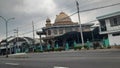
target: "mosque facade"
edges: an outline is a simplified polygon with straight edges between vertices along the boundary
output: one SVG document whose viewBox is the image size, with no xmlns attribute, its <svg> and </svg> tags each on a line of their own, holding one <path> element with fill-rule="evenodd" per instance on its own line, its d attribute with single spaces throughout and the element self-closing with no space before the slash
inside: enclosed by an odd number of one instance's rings
<svg viewBox="0 0 120 68">
<path fill-rule="evenodd" d="M 48 17 L 46 20 L 46 26 L 42 28 L 42 32 L 39 32 L 36 34 L 40 35 L 44 34 L 46 36 L 42 38 L 40 38 L 44 41 L 45 41 L 46 44 L 49 44 L 54 47 L 57 43 L 59 46 L 64 46 L 66 42 L 67 43 L 69 43 L 72 47 L 72 45 L 74 41 L 78 43 L 81 43 L 80 28 L 80 24 L 77 22 L 73 22 L 70 17 L 71 16 L 69 16 L 64 12 L 60 12 L 57 16 L 56 14 L 56 18 L 53 24 L 52 24 L 50 19 Z M 92 34 L 89 32 L 91 32 L 90 27 L 94 24 L 82 24 L 82 30 L 84 35 L 84 32 L 88 32 L 88 34 Z M 89 36 L 86 38 L 91 39 L 92 37 L 87 35 L 85 36 Z M 85 42 L 87 39 L 84 39 Z"/>
</svg>

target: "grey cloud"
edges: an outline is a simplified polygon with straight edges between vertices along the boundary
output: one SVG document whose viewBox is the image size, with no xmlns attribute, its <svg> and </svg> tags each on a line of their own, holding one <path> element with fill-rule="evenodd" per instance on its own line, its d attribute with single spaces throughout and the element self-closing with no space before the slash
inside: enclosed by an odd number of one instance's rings
<svg viewBox="0 0 120 68">
<path fill-rule="evenodd" d="M 110 7 L 97 10 L 87 11 L 89 12 L 82 12 L 81 15 L 82 22 L 85 22 L 83 23 L 88 22 L 92 20 L 95 20 L 97 16 L 100 16 L 105 14 L 114 12 L 119 11 L 120 7 L 119 8 L 120 5 L 115 6 L 111 7 Z M 93 8 L 100 7 L 113 4 L 118 3 L 120 3 L 120 0 L 77 0 L 79 3 L 80 10 L 84 10 Z M 61 0 L 54 0 L 54 2 L 58 5 L 56 6 L 60 9 L 65 8 L 65 11 L 69 10 L 67 11 L 71 12 L 71 14 L 77 11 L 76 8 L 75 0 L 63 0 L 65 1 Z"/>
<path fill-rule="evenodd" d="M 68 10 L 71 12 L 75 12 L 76 10 L 76 5 L 75 1 L 78 1 L 79 3 L 80 10 L 84 10 L 92 8 L 99 7 L 112 4 L 120 2 L 120 0 L 63 0 L 65 1 L 61 0 L 54 0 L 54 1 L 57 5 L 57 6 L 59 9 Z"/>
<path fill-rule="evenodd" d="M 84 9 L 89 7 L 90 5 L 94 3 L 99 2 L 99 0 L 63 0 L 65 1 L 61 0 L 54 0 L 55 4 L 56 2 L 57 8 L 65 10 L 69 10 L 71 12 L 75 12 L 76 10 L 76 1 L 80 2 L 79 3 L 79 5 L 80 9 Z"/>
<path fill-rule="evenodd" d="M 31 23 L 31 21 L 37 19 L 35 18 L 42 20 L 43 20 L 47 17 L 49 13 L 44 13 L 47 11 L 42 11 L 42 9 L 40 13 L 39 11 L 35 13 L 28 13 L 24 12 L 24 2 L 23 0 L 0 0 L 0 15 L 6 18 L 16 17 L 15 18 L 15 20 L 11 22 L 14 22 L 12 24 L 14 25 L 9 24 L 10 29 L 9 27 L 10 31 L 11 30 L 21 25 L 24 25 L 26 23 Z M 5 30 L 4 26 L 3 28 L 4 24 L 0 24 L 1 29 L 2 28 L 1 32 L 6 32 L 3 30 Z M 21 11 L 17 11 L 15 10 L 20 10 L 21 8 Z M 1 20 L 0 18 L 0 22 L 4 22 Z M 31 9 L 33 9 L 32 7 Z M 21 12 L 22 10 L 23 12 Z M 35 6 L 36 8 L 36 5 Z"/>
<path fill-rule="evenodd" d="M 35 4 L 34 6 L 33 4 L 33 8 L 30 7 L 31 10 L 34 10 L 35 7 L 44 7 L 39 9 L 41 10 L 36 11 L 33 13 L 30 12 L 25 8 L 27 4 L 25 4 L 24 0 L 0 0 L 0 16 L 5 16 L 3 17 L 8 18 L 15 17 L 15 20 L 10 21 L 9 28 L 9 30 L 12 30 L 18 26 L 26 25 L 27 24 L 31 24 L 32 20 L 35 21 L 37 20 L 37 22 L 43 22 L 41 23 L 45 24 L 45 21 L 46 17 L 55 18 L 55 15 L 59 13 L 56 12 L 66 11 L 70 13 L 68 14 L 73 14 L 71 13 L 76 12 L 76 7 L 75 0 L 53 0 L 54 3 L 56 7 L 54 10 L 50 10 L 54 7 L 51 7 L 51 9 L 47 10 L 48 8 L 46 6 L 47 4 L 43 6 L 44 5 L 40 5 L 40 6 Z M 120 3 L 120 0 L 78 0 L 80 6 L 80 10 L 84 10 L 86 9 L 98 7 L 106 5 L 108 5 L 116 3 Z M 104 9 L 96 10 L 88 12 L 85 12 L 81 14 L 82 18 L 86 18 L 87 21 L 85 22 L 92 20 L 96 18 L 96 16 L 98 16 L 108 13 L 118 11 L 120 9 L 119 5 L 117 6 L 116 6 Z M 2 37 L 5 32 L 5 24 L 4 24 L 2 19 L 0 19 L 0 38 L 2 34 Z M 32 29 L 30 28 L 28 28 L 24 27 L 25 30 L 22 31 L 28 30 L 28 31 Z M 31 0 L 32 1 L 38 1 L 36 0 Z M 44 1 L 42 0 L 38 0 L 39 1 Z"/>
</svg>

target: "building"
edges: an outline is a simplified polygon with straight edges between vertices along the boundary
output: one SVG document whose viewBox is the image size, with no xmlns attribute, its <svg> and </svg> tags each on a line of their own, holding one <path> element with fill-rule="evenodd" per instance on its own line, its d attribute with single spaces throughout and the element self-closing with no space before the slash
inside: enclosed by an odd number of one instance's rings
<svg viewBox="0 0 120 68">
<path fill-rule="evenodd" d="M 10 54 L 22 52 L 27 52 L 25 51 L 29 50 L 33 48 L 32 43 L 33 45 L 33 39 L 28 37 L 15 37 L 17 38 L 13 37 L 10 37 L 8 40 L 7 45 L 8 43 L 7 47 L 8 45 L 8 54 Z M 0 55 L 5 55 L 6 53 L 6 41 L 4 40 L 3 39 L 0 43 Z"/>
<path fill-rule="evenodd" d="M 41 38 L 41 35 L 45 35 L 46 36 L 41 39 L 44 40 L 48 46 L 49 43 L 53 48 L 57 43 L 59 46 L 65 46 L 66 42 L 67 43 L 72 47 L 73 47 L 73 43 L 74 41 L 78 43 L 81 43 L 80 27 L 80 26 L 81 25 L 76 22 L 73 22 L 70 17 L 71 16 L 69 16 L 64 12 L 60 12 L 59 15 L 56 15 L 56 18 L 53 24 L 52 24 L 50 19 L 48 17 L 46 20 L 46 26 L 42 28 L 42 31 L 38 31 L 37 33 L 40 37 Z M 98 32 L 98 31 L 98 30 L 95 29 L 91 30 L 91 26 L 95 25 L 93 24 L 88 23 L 86 24 L 82 24 L 83 37 L 85 42 L 88 40 L 90 40 L 90 42 L 93 38 L 92 36 L 94 35 L 94 39 L 100 39 L 101 37 Z M 96 33 L 95 31 L 93 35 L 93 33 L 94 30 L 97 31 Z"/>
<path fill-rule="evenodd" d="M 120 45 L 120 11 L 118 12 L 116 12 L 102 16 L 98 17 L 97 18 L 100 23 L 100 27 L 99 28 L 100 34 L 107 34 L 108 36 L 104 38 L 108 38 L 109 42 L 109 45 Z"/>
</svg>

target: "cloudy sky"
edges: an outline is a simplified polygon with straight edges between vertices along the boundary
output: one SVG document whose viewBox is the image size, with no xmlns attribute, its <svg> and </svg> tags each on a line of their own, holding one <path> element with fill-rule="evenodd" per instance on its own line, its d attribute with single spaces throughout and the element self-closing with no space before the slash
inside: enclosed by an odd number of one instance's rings
<svg viewBox="0 0 120 68">
<path fill-rule="evenodd" d="M 75 0 L 0 0 L 0 16 L 1 16 L 7 19 L 14 18 L 16 19 L 12 20 L 9 20 L 8 24 L 8 28 L 9 36 L 13 36 L 14 34 L 14 29 L 18 28 L 20 36 L 27 36 L 32 37 L 32 33 L 28 33 L 31 31 L 32 31 L 32 21 L 34 22 L 35 28 L 36 29 L 43 28 L 41 27 L 45 26 L 45 21 L 48 16 L 51 20 L 53 24 L 54 23 L 55 17 L 62 11 L 63 11 L 69 15 L 77 11 L 76 8 Z M 116 5 L 116 6 L 109 7 L 101 9 L 93 10 L 91 11 L 79 13 L 81 14 L 81 22 L 84 23 L 91 21 L 96 19 L 96 17 L 106 14 L 114 12 L 120 11 L 120 5 Z M 79 4 L 80 10 L 84 10 L 93 8 L 105 6 L 113 4 L 120 3 L 120 0 L 78 0 Z M 0 40 L 5 38 L 5 23 L 3 19 L 1 17 L 0 19 Z M 71 15 L 72 21 L 76 22 L 78 21 L 77 16 L 77 14 L 76 14 L 72 16 Z M 27 33 L 28 34 L 23 34 L 23 33 Z M 37 35 L 34 37 L 38 37 Z"/>
</svg>

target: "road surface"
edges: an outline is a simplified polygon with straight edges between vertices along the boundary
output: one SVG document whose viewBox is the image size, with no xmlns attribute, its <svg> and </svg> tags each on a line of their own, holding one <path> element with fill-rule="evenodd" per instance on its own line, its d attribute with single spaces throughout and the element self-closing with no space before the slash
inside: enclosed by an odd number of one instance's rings
<svg viewBox="0 0 120 68">
<path fill-rule="evenodd" d="M 28 58 L 0 58 L 0 68 L 120 68 L 120 50 L 106 50 L 108 51 L 104 50 L 84 50 L 80 51 L 70 51 L 54 52 L 38 53 L 29 53 L 27 54 Z"/>
</svg>

